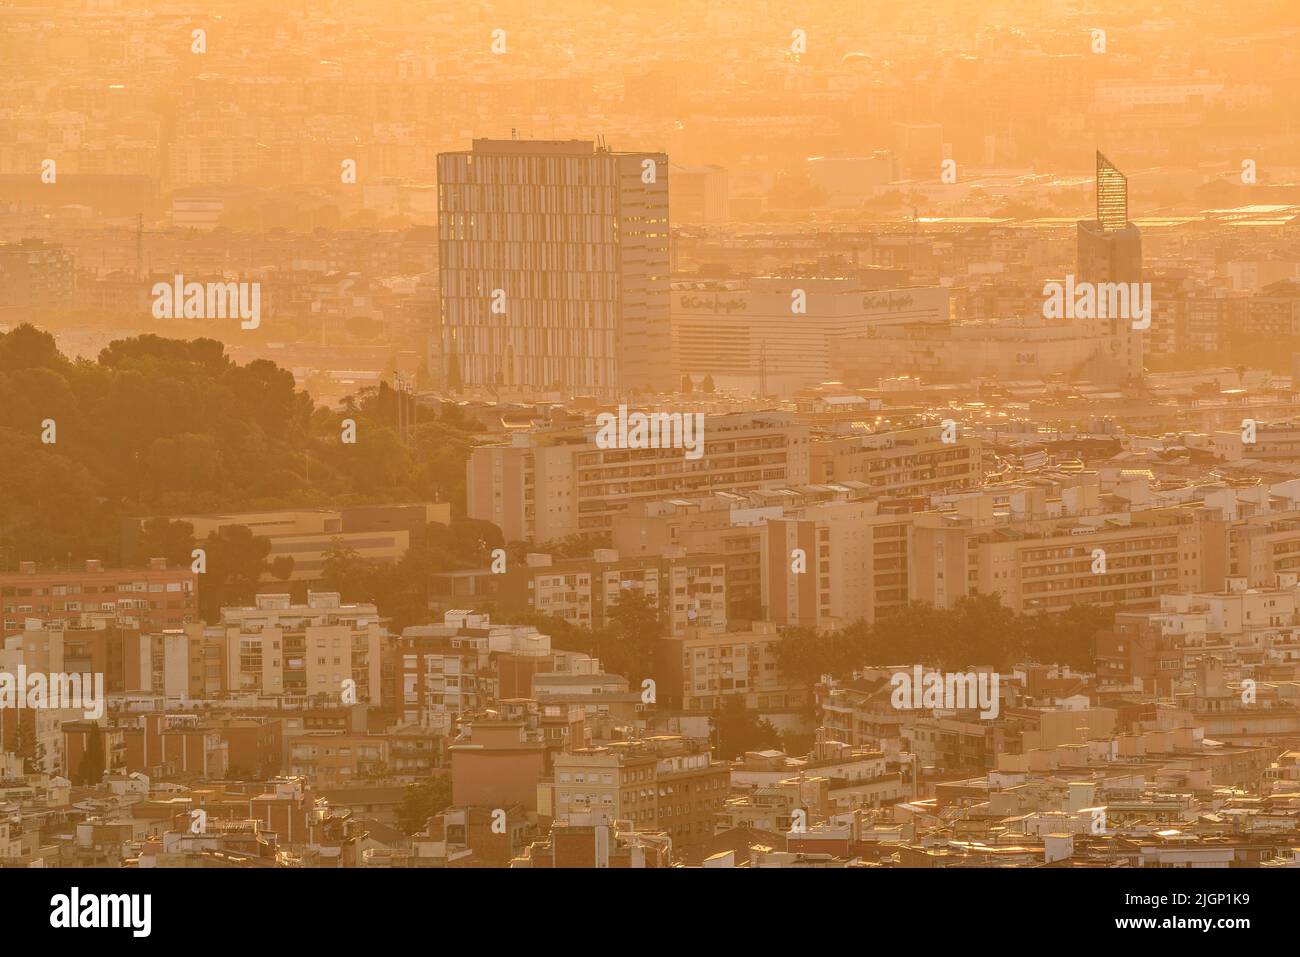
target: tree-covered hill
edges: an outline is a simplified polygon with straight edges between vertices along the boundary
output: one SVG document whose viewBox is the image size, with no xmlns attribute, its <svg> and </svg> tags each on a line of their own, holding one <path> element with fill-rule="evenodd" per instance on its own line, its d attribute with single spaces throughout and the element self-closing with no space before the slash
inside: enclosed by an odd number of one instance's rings
<svg viewBox="0 0 1300 957">
<path fill-rule="evenodd" d="M 451 501 L 454 514 L 463 514 L 465 469 L 474 424 L 454 415 L 420 420 L 408 447 L 396 432 L 396 395 L 384 385 L 353 397 L 344 413 L 314 406 L 308 394 L 297 390 L 291 373 L 264 359 L 239 365 L 226 356 L 223 344 L 210 339 L 178 340 L 148 335 L 112 342 L 95 361 L 66 359 L 50 334 L 25 324 L 0 337 L 0 568 L 22 559 L 56 563 L 88 557 L 118 562 L 120 519 L 129 516 L 405 501 Z M 356 420 L 356 444 L 341 441 L 343 418 Z"/>
</svg>

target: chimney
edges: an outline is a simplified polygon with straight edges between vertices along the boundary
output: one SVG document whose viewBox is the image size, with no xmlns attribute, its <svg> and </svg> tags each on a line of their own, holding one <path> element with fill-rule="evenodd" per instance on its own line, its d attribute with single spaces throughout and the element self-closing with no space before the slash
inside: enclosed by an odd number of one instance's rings
<svg viewBox="0 0 1300 957">
<path fill-rule="evenodd" d="M 1073 781 L 1068 783 L 1068 811 L 1077 812 L 1092 805 L 1096 798 L 1096 786 L 1094 782 L 1088 781 Z"/>
<path fill-rule="evenodd" d="M 1070 859 L 1073 855 L 1073 835 L 1068 833 L 1052 833 L 1044 836 L 1045 863 L 1052 863 L 1056 861 Z"/>
<path fill-rule="evenodd" d="M 607 824 L 602 823 L 594 828 L 594 841 L 595 845 L 594 866 L 598 869 L 609 868 L 609 857 L 610 829 Z"/>
<path fill-rule="evenodd" d="M 95 559 L 87 559 L 85 562 L 85 571 L 89 573 L 98 573 L 102 571 L 102 564 L 101 560 Z"/>
</svg>

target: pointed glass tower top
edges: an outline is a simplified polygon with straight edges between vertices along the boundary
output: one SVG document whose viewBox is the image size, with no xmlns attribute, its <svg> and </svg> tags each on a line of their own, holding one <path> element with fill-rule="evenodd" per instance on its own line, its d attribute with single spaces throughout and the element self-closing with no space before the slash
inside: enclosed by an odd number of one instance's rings
<svg viewBox="0 0 1300 957">
<path fill-rule="evenodd" d="M 1127 179 L 1099 150 L 1096 154 L 1096 202 L 1097 218 L 1104 232 L 1122 231 L 1128 224 L 1127 199 Z"/>
</svg>

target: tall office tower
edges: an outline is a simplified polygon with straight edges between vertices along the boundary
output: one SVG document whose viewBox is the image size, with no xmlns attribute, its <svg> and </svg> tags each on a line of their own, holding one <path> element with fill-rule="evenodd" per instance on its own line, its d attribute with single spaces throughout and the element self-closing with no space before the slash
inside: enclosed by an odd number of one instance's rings
<svg viewBox="0 0 1300 957">
<path fill-rule="evenodd" d="M 1127 178 L 1102 153 L 1096 152 L 1096 220 L 1077 223 L 1076 281 L 1097 283 L 1140 283 L 1142 279 L 1142 248 L 1140 231 L 1128 218 Z M 1113 360 L 1121 364 L 1124 379 L 1141 380 L 1143 371 L 1143 331 L 1132 329 L 1130 319 L 1123 317 L 1110 316 L 1087 320 L 1096 333 L 1109 337 Z"/>
<path fill-rule="evenodd" d="M 449 383 L 528 391 L 554 388 L 611 398 L 637 391 L 671 389 L 668 159 L 664 153 L 617 153 L 591 141 L 475 140 L 471 151 L 438 155 L 442 370 Z"/>
<path fill-rule="evenodd" d="M 1100 282 L 1140 282 L 1142 274 L 1141 232 L 1128 219 L 1127 181 L 1125 176 L 1099 151 L 1096 155 L 1096 220 L 1078 222 L 1077 268 L 1075 277 L 1081 281 Z"/>
</svg>

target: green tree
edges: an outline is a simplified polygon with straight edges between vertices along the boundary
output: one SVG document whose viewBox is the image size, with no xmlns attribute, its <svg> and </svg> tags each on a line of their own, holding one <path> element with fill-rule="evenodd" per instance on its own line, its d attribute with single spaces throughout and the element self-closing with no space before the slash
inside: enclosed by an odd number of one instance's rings
<svg viewBox="0 0 1300 957">
<path fill-rule="evenodd" d="M 945 652 L 958 643 L 952 634 L 955 623 L 954 615 L 928 603 L 916 601 L 885 614 L 876 621 L 871 629 L 867 646 L 866 663 L 877 665 L 897 664 L 901 662 L 918 662 L 937 666 Z"/>
<path fill-rule="evenodd" d="M 506 546 L 500 527 L 490 522 L 474 519 L 458 519 L 447 525 L 432 522 L 426 527 L 425 547 L 440 557 L 433 563 L 439 571 L 463 570 L 486 567 L 490 563 L 492 550 Z"/>
<path fill-rule="evenodd" d="M 815 743 L 815 734 L 811 732 L 802 732 L 789 729 L 779 732 L 781 749 L 788 755 L 795 757 L 801 757 L 811 753 Z"/>
<path fill-rule="evenodd" d="M 539 552 L 551 554 L 559 558 L 576 558 L 590 556 L 593 552 L 593 545 L 588 537 L 577 533 L 573 533 L 557 539 L 544 543 L 535 550 Z"/>
<path fill-rule="evenodd" d="M 1052 664 L 1066 664 L 1081 670 L 1090 670 L 1095 668 L 1096 635 L 1114 626 L 1114 610 L 1093 605 L 1074 604 L 1060 613 L 1022 616 L 1019 622 L 1020 649 L 1023 655 L 1038 662 Z"/>
<path fill-rule="evenodd" d="M 643 679 L 652 675 L 654 671 L 656 645 L 663 632 L 657 603 L 646 596 L 642 590 L 628 588 L 620 590 L 618 600 L 608 612 L 608 628 L 595 632 L 593 638 L 595 653 L 601 660 L 606 672 L 626 676 L 632 687 L 638 687 Z"/>
<path fill-rule="evenodd" d="M 732 760 L 742 756 L 745 752 L 778 747 L 781 742 L 779 732 L 771 723 L 747 707 L 741 694 L 724 696 L 723 706 L 712 714 L 712 719 L 717 755 L 724 760 Z"/>
<path fill-rule="evenodd" d="M 29 711 L 19 711 L 17 719 L 17 733 L 14 748 L 14 755 L 22 760 L 23 773 L 28 774 L 37 773 L 41 767 L 41 762 L 44 756 L 44 746 L 40 744 L 36 736 L 34 715 Z"/>
<path fill-rule="evenodd" d="M 321 579 L 325 590 L 339 592 L 344 601 L 364 600 L 368 592 L 371 568 L 369 563 L 340 536 L 332 539 L 323 559 Z"/>
<path fill-rule="evenodd" d="M 530 553 L 539 552 L 538 547 L 530 540 L 516 540 L 505 545 L 508 563 L 512 567 L 526 561 L 526 556 Z"/>
<path fill-rule="evenodd" d="M 0 533 L 0 543 L 8 546 L 16 557 L 41 562 L 56 560 L 65 561 L 69 553 L 77 557 L 108 553 L 110 534 L 102 507 L 97 501 L 97 484 L 92 472 L 69 456 L 41 446 L 37 433 L 26 435 L 0 426 Z"/>
<path fill-rule="evenodd" d="M 452 795 L 450 775 L 439 774 L 408 786 L 397 811 L 398 826 L 406 835 L 414 835 L 422 832 L 426 826 L 429 819 L 451 805 Z"/>
<path fill-rule="evenodd" d="M 975 664 L 992 664 L 1000 667 L 1012 664 L 1018 654 L 1017 615 L 1002 603 L 998 594 L 979 594 L 962 597 L 956 604 L 951 626 L 942 632 L 947 642 L 939 651 L 939 665 L 947 670 L 955 670 Z"/>
<path fill-rule="evenodd" d="M 8 333 L 0 336 L 0 370 L 10 371 L 22 369 L 39 368 L 58 370 L 65 368 L 70 364 L 59 352 L 54 336 L 28 323 L 23 323 Z"/>
<path fill-rule="evenodd" d="M 840 629 L 822 633 L 808 626 L 781 629 L 781 639 L 775 649 L 777 665 L 782 674 L 800 684 L 810 686 L 827 674 L 842 678 L 866 663 L 867 654 L 866 647 L 869 631 L 865 623 L 859 622 Z"/>
<path fill-rule="evenodd" d="M 133 558 L 136 563 L 142 563 L 153 557 L 164 557 L 170 567 L 183 567 L 191 564 L 194 545 L 194 531 L 192 523 L 172 520 L 165 517 L 148 518 L 143 522 Z"/>
<path fill-rule="evenodd" d="M 266 569 L 271 546 L 268 538 L 254 535 L 248 525 L 226 525 L 208 535 L 203 544 L 206 555 L 206 573 L 200 577 L 198 599 L 200 615 L 206 622 L 213 623 L 220 620 L 220 607 L 247 604 L 253 600 L 261 575 Z"/>
<path fill-rule="evenodd" d="M 101 783 L 105 770 L 105 751 L 102 731 L 98 725 L 94 725 L 89 735 L 86 748 L 72 781 L 74 785 L 89 786 L 95 786 Z"/>
<path fill-rule="evenodd" d="M 463 407 L 457 404 L 448 402 L 443 404 L 440 409 L 437 421 L 441 424 L 462 432 L 482 431 L 483 426 L 477 419 L 467 414 Z"/>
<path fill-rule="evenodd" d="M 148 481 L 146 492 L 153 501 L 188 500 L 197 494 L 217 492 L 222 488 L 222 455 L 216 439 L 209 435 L 187 433 L 171 437 L 159 437 L 150 444 L 144 456 Z"/>
</svg>

